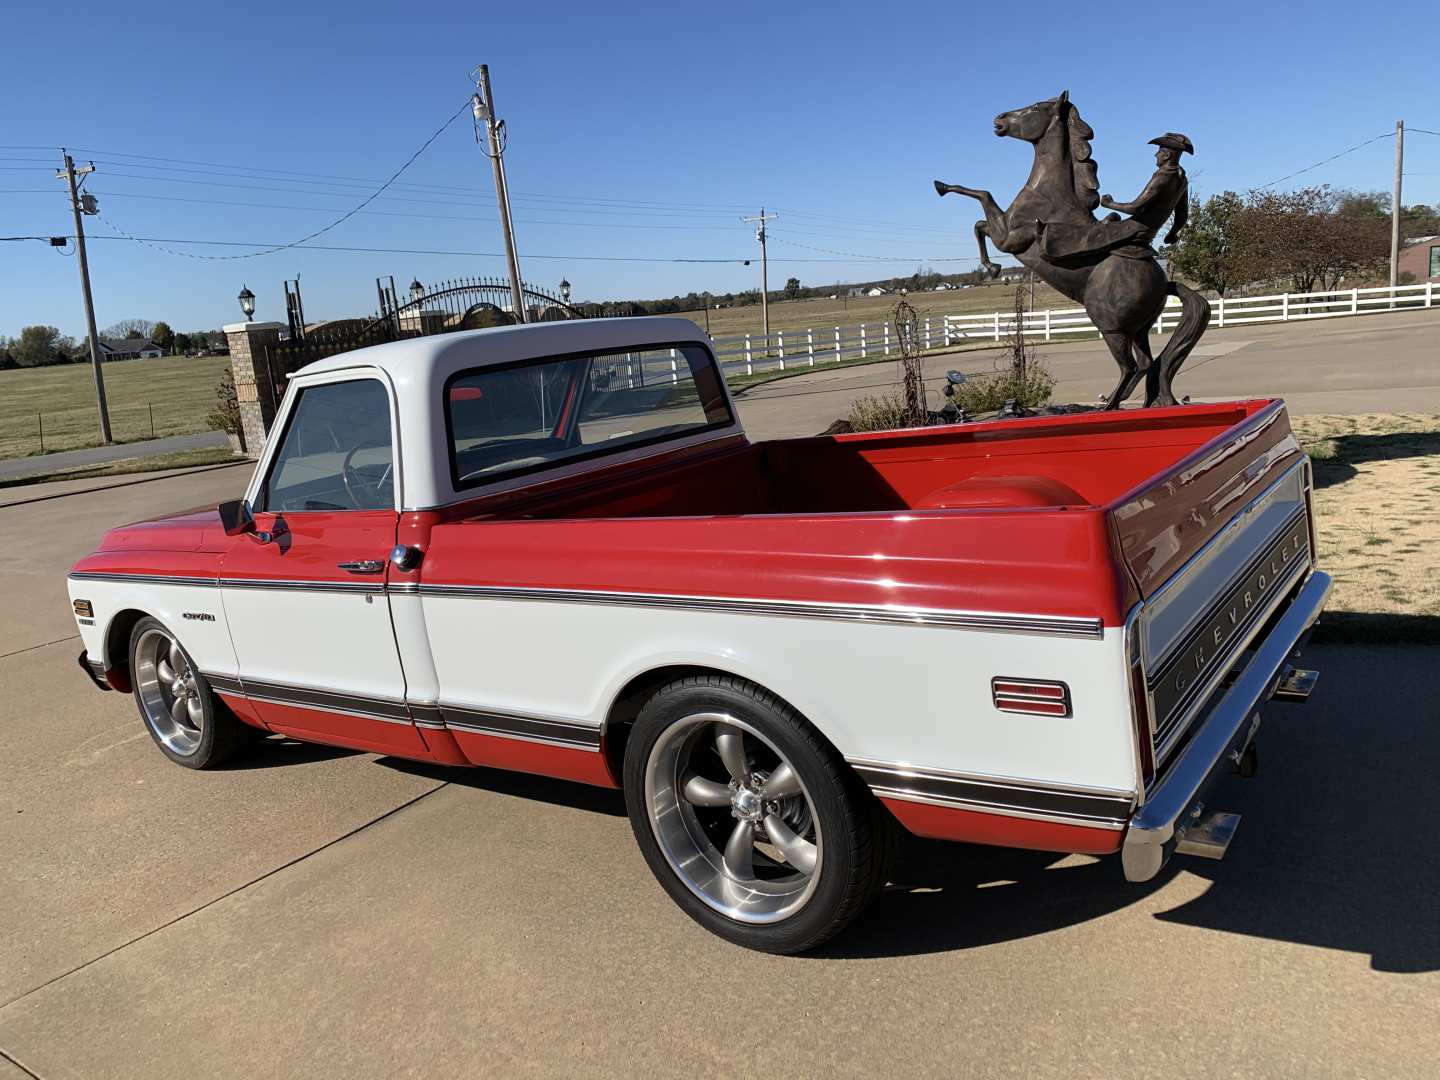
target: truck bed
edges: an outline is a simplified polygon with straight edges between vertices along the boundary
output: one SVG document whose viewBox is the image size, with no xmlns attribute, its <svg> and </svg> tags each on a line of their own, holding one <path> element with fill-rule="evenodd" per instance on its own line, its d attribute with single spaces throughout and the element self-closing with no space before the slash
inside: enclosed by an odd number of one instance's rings
<svg viewBox="0 0 1440 1080">
<path fill-rule="evenodd" d="M 805 598 L 811 600 L 1010 610 L 1029 597 L 1029 610 L 1081 614 L 1122 623 L 1127 606 L 1163 583 L 1258 491 L 1301 458 L 1281 401 L 1256 401 L 1025 419 L 905 431 L 750 443 L 740 439 L 639 465 L 628 465 L 455 506 L 438 519 L 429 568 L 466 581 L 588 588 Z M 452 531 L 452 526 L 481 521 L 509 527 Z M 876 574 L 876 562 L 887 562 L 889 574 Z"/>
</svg>

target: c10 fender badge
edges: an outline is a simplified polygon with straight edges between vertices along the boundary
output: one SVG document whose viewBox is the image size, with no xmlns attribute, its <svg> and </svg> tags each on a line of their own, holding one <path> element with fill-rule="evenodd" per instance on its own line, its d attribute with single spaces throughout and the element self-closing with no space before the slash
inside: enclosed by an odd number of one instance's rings
<svg viewBox="0 0 1440 1080">
<path fill-rule="evenodd" d="M 194 621 L 215 622 L 216 618 L 213 614 L 204 612 L 185 612 L 181 614 L 184 619 Z"/>
</svg>

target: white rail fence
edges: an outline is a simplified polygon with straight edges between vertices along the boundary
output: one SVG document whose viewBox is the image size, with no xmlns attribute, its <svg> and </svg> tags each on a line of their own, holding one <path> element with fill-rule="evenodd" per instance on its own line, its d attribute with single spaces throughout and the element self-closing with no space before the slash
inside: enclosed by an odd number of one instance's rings
<svg viewBox="0 0 1440 1080">
<path fill-rule="evenodd" d="M 826 326 L 758 334 L 737 335 L 712 339 L 724 372 L 731 375 L 802 369 L 846 360 L 899 357 L 893 324 L 887 321 L 847 326 Z M 1412 285 L 1212 299 L 1211 327 L 1224 327 L 1255 323 L 1297 321 L 1430 308 L 1436 306 L 1436 281 Z M 1001 341 L 1013 333 L 1015 319 L 1013 311 L 926 317 L 917 324 L 917 345 L 924 351 L 944 350 L 968 342 Z M 1098 333 L 1082 307 L 1027 312 L 1021 321 L 1023 335 L 1051 341 Z M 1158 333 L 1173 331 L 1180 318 L 1180 302 L 1172 296 L 1153 330 Z M 671 366 L 647 358 L 639 378 L 662 380 L 670 376 Z"/>
</svg>

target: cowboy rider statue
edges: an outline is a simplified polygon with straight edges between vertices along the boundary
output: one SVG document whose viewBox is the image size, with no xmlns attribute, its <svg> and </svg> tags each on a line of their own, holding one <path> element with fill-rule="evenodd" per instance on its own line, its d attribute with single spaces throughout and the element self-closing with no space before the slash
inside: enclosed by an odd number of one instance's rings
<svg viewBox="0 0 1440 1080">
<path fill-rule="evenodd" d="M 1181 153 L 1194 153 L 1193 145 L 1186 135 L 1171 132 L 1149 141 L 1158 148 L 1156 155 L 1157 169 L 1139 196 L 1130 203 L 1117 202 L 1106 194 L 1099 203 L 1114 212 L 1095 224 L 1036 223 L 1038 250 L 1046 260 L 1059 264 L 1082 260 L 1107 252 L 1141 258 L 1153 255 L 1148 245 L 1172 213 L 1175 219 L 1163 242 L 1168 245 L 1175 242 L 1188 220 L 1188 180 L 1180 163 Z M 1121 213 L 1129 215 L 1128 220 L 1121 220 Z"/>
</svg>

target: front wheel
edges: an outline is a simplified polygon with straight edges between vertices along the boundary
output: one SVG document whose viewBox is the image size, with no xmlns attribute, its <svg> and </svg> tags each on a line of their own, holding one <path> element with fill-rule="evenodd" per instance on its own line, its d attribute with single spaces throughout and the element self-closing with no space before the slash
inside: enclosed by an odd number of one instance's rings
<svg viewBox="0 0 1440 1080">
<path fill-rule="evenodd" d="M 647 862 L 666 891 L 697 922 L 729 941 L 762 951 L 793 954 L 818 946 L 854 919 L 884 884 L 888 870 L 892 826 L 883 811 L 816 730 L 778 698 L 741 680 L 718 675 L 683 679 L 661 689 L 643 706 L 625 750 L 625 790 L 631 825 Z"/>
<path fill-rule="evenodd" d="M 135 625 L 130 640 L 130 671 L 136 702 L 147 729 L 159 748 L 171 760 L 187 768 L 200 769 L 216 766 L 233 755 L 245 743 L 246 731 L 242 722 L 216 700 L 209 685 L 173 634 L 160 621 L 146 616 Z"/>
</svg>

